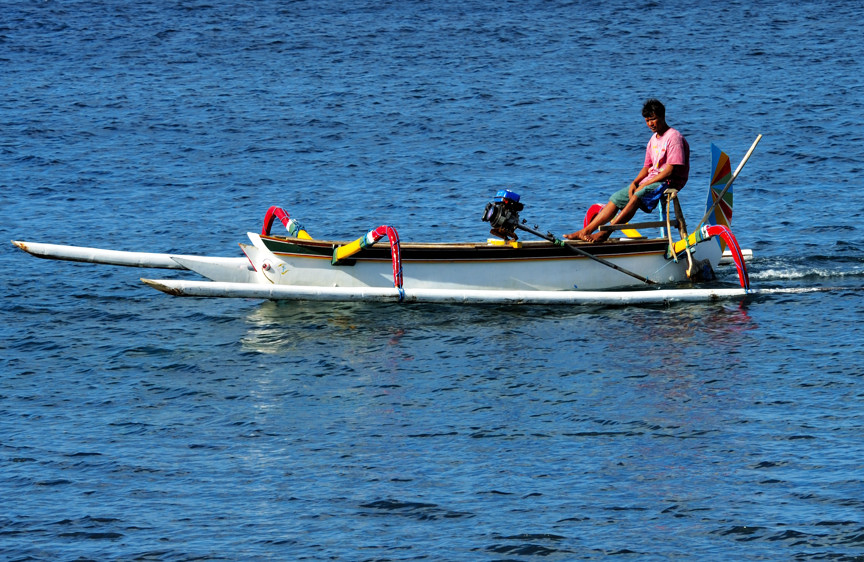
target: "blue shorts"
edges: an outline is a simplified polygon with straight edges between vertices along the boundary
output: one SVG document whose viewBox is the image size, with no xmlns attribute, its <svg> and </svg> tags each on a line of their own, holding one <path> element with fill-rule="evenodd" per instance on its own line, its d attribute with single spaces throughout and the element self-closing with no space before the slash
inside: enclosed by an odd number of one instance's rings
<svg viewBox="0 0 864 562">
<path fill-rule="evenodd" d="M 650 213 L 656 208 L 668 186 L 667 182 L 658 182 L 649 184 L 640 188 L 636 193 L 639 200 L 639 208 L 646 213 Z M 623 209 L 629 201 L 629 185 L 617 191 L 610 197 L 610 201 L 619 209 Z"/>
</svg>

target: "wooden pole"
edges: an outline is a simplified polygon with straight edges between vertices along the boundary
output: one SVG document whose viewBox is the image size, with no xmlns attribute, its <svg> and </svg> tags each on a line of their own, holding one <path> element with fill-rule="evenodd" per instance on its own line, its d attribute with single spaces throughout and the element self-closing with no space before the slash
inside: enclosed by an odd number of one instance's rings
<svg viewBox="0 0 864 562">
<path fill-rule="evenodd" d="M 655 282 L 639 274 L 626 269 L 606 260 L 574 246 L 570 245 L 554 236 L 550 233 L 544 234 L 537 230 L 517 223 L 516 227 L 536 235 L 551 242 L 556 245 L 564 247 L 576 253 L 637 279 L 646 284 L 656 284 Z"/>
</svg>

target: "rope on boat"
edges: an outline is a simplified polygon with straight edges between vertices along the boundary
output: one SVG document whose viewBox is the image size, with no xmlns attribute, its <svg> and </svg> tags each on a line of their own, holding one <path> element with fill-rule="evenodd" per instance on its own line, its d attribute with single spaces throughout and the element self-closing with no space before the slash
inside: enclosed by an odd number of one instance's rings
<svg viewBox="0 0 864 562">
<path fill-rule="evenodd" d="M 694 263 L 690 247 L 690 242 L 679 199 L 677 198 L 678 190 L 668 188 L 667 193 L 666 215 L 667 227 L 667 233 L 669 238 L 670 248 L 670 252 L 677 264 L 677 255 L 674 251 L 675 245 L 672 241 L 670 213 L 670 207 L 674 204 L 679 231 L 679 235 L 684 244 L 684 250 L 687 258 L 688 266 L 686 273 L 688 278 L 692 277 L 694 273 Z"/>
</svg>

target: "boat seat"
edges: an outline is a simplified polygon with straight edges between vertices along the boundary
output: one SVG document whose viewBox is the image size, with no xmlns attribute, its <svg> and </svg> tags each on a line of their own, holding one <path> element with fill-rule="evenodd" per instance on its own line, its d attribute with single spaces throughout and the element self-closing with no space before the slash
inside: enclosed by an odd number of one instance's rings
<svg viewBox="0 0 864 562">
<path fill-rule="evenodd" d="M 650 222 L 645 222 L 621 224 L 613 225 L 609 224 L 599 227 L 599 231 L 613 231 L 629 229 L 652 228 L 665 228 L 667 225 L 665 221 L 652 221 Z M 671 226 L 677 228 L 679 225 L 677 218 L 670 221 Z"/>
<path fill-rule="evenodd" d="M 667 197 L 661 198 L 661 217 L 666 217 L 666 212 L 667 202 L 671 197 L 674 203 L 673 208 L 674 212 L 670 218 L 669 226 L 680 231 L 686 231 L 686 227 L 677 197 L 678 189 L 667 188 L 664 193 Z M 666 228 L 667 224 L 665 220 L 622 224 L 609 224 L 599 227 L 599 231 L 609 232 L 628 229 L 653 228 Z"/>
</svg>

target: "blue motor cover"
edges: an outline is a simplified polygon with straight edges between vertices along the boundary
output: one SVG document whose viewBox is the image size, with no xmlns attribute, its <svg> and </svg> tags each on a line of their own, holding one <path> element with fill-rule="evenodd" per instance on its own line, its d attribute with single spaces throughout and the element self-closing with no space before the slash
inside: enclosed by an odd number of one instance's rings
<svg viewBox="0 0 864 562">
<path fill-rule="evenodd" d="M 499 202 L 503 202 L 507 201 L 515 203 L 520 201 L 520 195 L 514 192 L 504 189 L 506 190 L 499 190 L 496 195 L 493 201 Z"/>
</svg>

